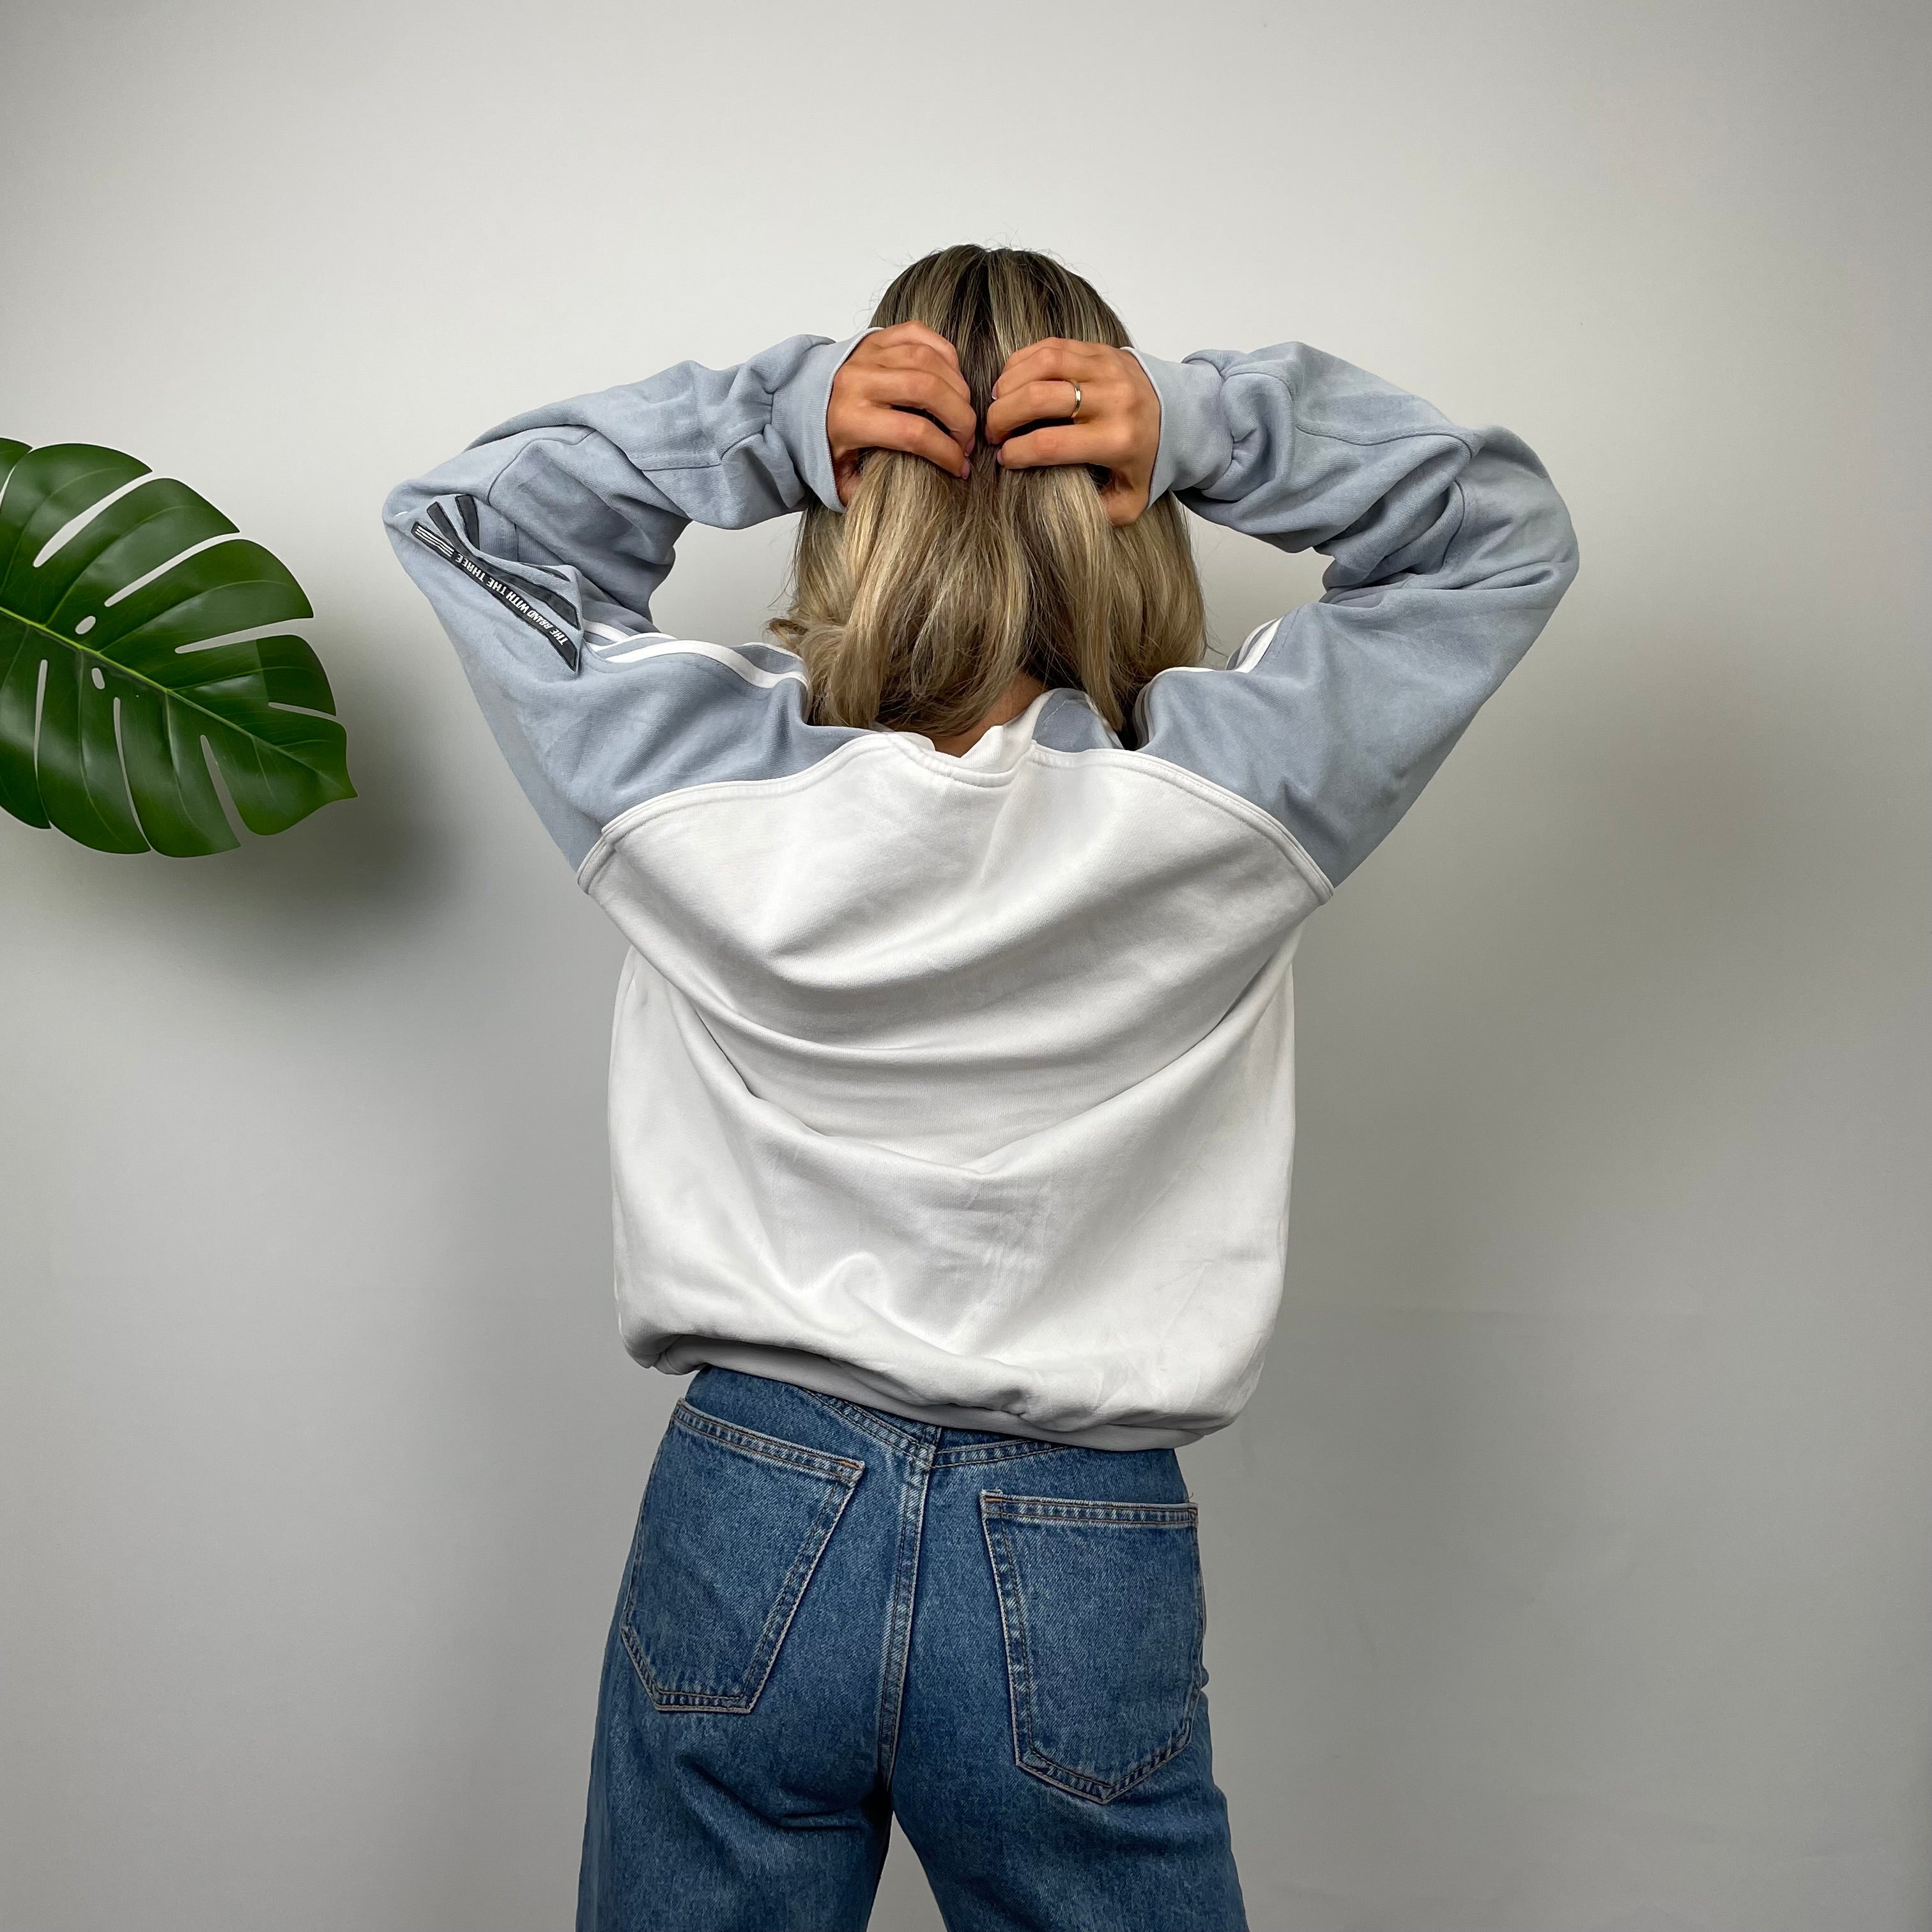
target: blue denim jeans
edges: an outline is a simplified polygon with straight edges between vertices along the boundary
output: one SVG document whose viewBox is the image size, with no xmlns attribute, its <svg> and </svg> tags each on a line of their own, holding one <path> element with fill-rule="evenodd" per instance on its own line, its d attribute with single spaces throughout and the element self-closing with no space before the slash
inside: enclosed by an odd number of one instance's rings
<svg viewBox="0 0 1932 1932">
<path fill-rule="evenodd" d="M 1106 1452 L 926 1424 L 757 1376 L 708 1366 L 695 1375 L 660 1444 L 646 1490 L 604 1658 L 577 1920 L 580 1932 L 863 1932 L 896 1817 L 916 1852 L 951 1932 L 1245 1932 L 1223 1798 L 1213 1781 L 1202 1649 L 1204 1618 L 1196 1513 L 1172 1450 Z"/>
</svg>

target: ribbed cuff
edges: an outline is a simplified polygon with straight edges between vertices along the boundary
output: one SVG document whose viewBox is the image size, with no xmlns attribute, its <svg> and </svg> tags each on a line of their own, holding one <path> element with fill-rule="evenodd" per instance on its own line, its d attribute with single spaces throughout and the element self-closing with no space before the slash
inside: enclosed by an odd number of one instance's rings
<svg viewBox="0 0 1932 1932">
<path fill-rule="evenodd" d="M 1132 350 L 1156 391 L 1162 412 L 1160 444 L 1149 496 L 1152 501 L 1172 490 L 1200 488 L 1220 475 L 1232 460 L 1233 440 L 1223 421 L 1220 399 L 1223 376 L 1213 364 L 1191 358 L 1179 364 L 1167 362 Z"/>
<path fill-rule="evenodd" d="M 794 374 L 773 394 L 772 423 L 801 478 L 818 502 L 834 512 L 842 512 L 825 424 L 830 389 L 837 370 L 866 335 L 874 332 L 868 328 L 841 343 L 824 342 L 807 353 Z"/>
</svg>

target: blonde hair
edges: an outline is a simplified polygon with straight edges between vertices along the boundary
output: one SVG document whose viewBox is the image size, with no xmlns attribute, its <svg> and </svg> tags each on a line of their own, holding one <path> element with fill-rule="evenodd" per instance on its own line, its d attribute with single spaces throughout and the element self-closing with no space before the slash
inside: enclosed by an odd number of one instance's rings
<svg viewBox="0 0 1932 1932">
<path fill-rule="evenodd" d="M 1199 661 L 1205 639 L 1202 596 L 1181 511 L 1166 496 L 1119 529 L 1108 521 L 1095 474 L 1082 465 L 1007 472 L 982 448 L 964 484 L 918 455 L 870 452 L 844 514 L 814 503 L 804 512 L 794 558 L 790 609 L 770 628 L 805 661 L 815 721 L 864 727 L 880 724 L 943 737 L 970 730 L 1024 670 L 1047 686 L 1082 688 L 1108 725 L 1120 731 L 1141 688 L 1160 670 Z M 1126 347 L 1125 327 L 1089 284 L 1049 257 L 1030 251 L 958 245 L 928 255 L 900 273 L 878 303 L 874 326 L 921 322 L 952 341 L 981 421 L 1004 361 L 1028 344 L 1051 336 Z"/>
</svg>

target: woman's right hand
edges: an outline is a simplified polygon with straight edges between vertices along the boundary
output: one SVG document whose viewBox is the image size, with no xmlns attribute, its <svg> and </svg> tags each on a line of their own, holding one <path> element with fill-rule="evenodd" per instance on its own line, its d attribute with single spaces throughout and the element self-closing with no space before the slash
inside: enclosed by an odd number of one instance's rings
<svg viewBox="0 0 1932 1932">
<path fill-rule="evenodd" d="M 841 502 L 850 502 L 864 453 L 871 449 L 893 449 L 919 454 L 957 478 L 967 477 L 977 425 L 969 389 L 959 370 L 956 352 L 947 339 L 919 322 L 908 322 L 868 334 L 837 370 L 832 385 L 825 424 Z"/>
<path fill-rule="evenodd" d="M 1086 465 L 1107 472 L 1100 499 L 1109 521 L 1118 528 L 1133 523 L 1147 508 L 1160 447 L 1162 414 L 1158 394 L 1138 358 L 1127 351 L 1098 344 L 1051 338 L 1032 343 L 1010 357 L 995 384 L 986 422 L 986 439 L 1007 468 Z M 1029 434 L 1015 434 L 1034 424 Z"/>
</svg>

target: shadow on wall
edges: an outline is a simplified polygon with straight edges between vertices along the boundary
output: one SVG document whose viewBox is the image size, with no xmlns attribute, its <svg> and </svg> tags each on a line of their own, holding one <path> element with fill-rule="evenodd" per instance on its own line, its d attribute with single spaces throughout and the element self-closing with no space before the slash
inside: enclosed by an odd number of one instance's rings
<svg viewBox="0 0 1932 1932">
<path fill-rule="evenodd" d="M 1856 1352 L 1858 1291 L 1882 1264 L 1820 1216 L 1803 1178 L 1864 1162 L 1882 1219 L 1883 1110 L 1847 1142 L 1851 1106 L 1907 1022 L 1909 988 L 1856 957 L 1887 848 L 1905 845 L 1879 774 L 1816 810 L 1816 770 L 1856 771 L 1862 698 L 1819 668 L 1809 704 L 1795 706 L 1727 614 L 1714 610 L 1634 641 L 1592 626 L 1582 604 L 1566 613 L 1562 656 L 1532 656 L 1402 827 L 1317 923 L 1298 962 L 1302 1110 L 1287 1304 L 1252 1419 L 1186 1453 L 1190 1477 L 1248 1518 L 1264 1492 L 1275 1537 L 1212 1537 L 1210 1600 L 1225 1606 L 1214 1668 L 1233 1684 L 1270 1668 L 1290 1629 L 1303 1669 L 1263 1730 L 1233 1698 L 1215 1716 L 1240 1817 L 1298 1819 L 1322 1878 L 1424 1922 L 1441 1877 L 1428 1838 L 1442 1830 L 1536 1885 L 1553 1840 L 1628 1828 L 1617 1804 L 1656 1769 L 1659 1736 L 1686 1768 L 1656 1794 L 1658 1814 L 1701 1819 L 1670 1872 L 1678 1889 L 1730 1882 L 1753 1854 L 1746 1808 L 1706 1807 L 1695 1786 L 1742 1681 L 1776 1652 L 1777 1628 L 1753 1621 L 1754 1593 L 1774 1588 L 1785 1500 L 1815 1481 L 1805 1431 L 1757 1426 Z M 1713 1550 L 1706 1614 L 1686 1627 L 1660 1545 L 1691 1538 Z M 1394 1803 L 1418 1852 L 1405 1865 L 1349 1828 Z M 1734 1473 L 1710 1449 L 1713 1412 L 1749 1430 L 1754 1460 Z M 1798 1370 L 1768 1344 L 1796 1325 L 1810 1346 Z M 1284 1888 L 1266 1902 L 1276 1923 L 1312 1899 Z M 1831 864 L 1847 838 L 1870 855 L 1862 874 Z M 1522 1804 L 1525 1753 L 1548 1795 Z M 1529 1923 L 1548 1900 L 1516 1898 Z"/>
<path fill-rule="evenodd" d="M 250 933 L 274 959 L 298 956 L 316 963 L 364 947 L 371 933 L 430 913 L 450 893 L 461 843 L 454 828 L 434 805 L 437 773 L 423 754 L 424 718 L 399 710 L 357 662 L 356 639 L 380 632 L 349 615 L 315 622 L 308 633 L 334 674 L 358 796 L 328 805 L 272 838 L 250 835 L 229 813 L 242 842 L 236 850 L 191 858 L 95 852 L 56 832 L 0 818 L 0 833 L 8 842 L 8 898 L 82 906 L 108 914 L 128 932 L 206 928 Z"/>
</svg>

